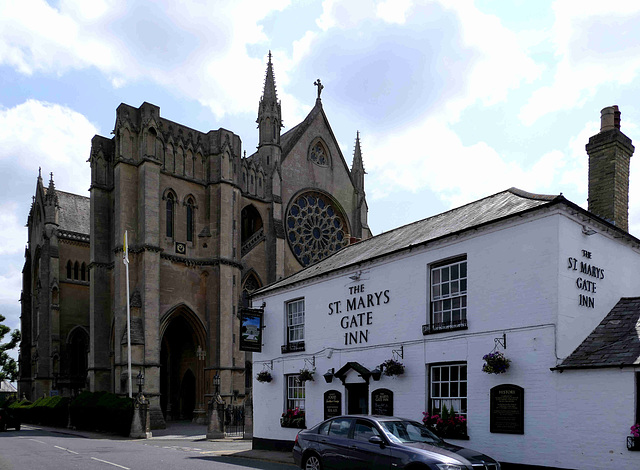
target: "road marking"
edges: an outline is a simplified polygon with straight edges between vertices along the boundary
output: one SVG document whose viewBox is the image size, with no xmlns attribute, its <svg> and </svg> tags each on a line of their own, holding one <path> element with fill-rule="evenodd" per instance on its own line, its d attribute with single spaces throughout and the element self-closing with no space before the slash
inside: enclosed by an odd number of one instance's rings
<svg viewBox="0 0 640 470">
<path fill-rule="evenodd" d="M 54 447 L 67 452 L 78 455 L 78 452 L 73 451 L 69 449 L 57 446 L 54 446 Z"/>
<path fill-rule="evenodd" d="M 127 470 L 130 470 L 130 468 L 119 465 L 108 461 L 99 459 L 94 457 L 91 457 L 91 459 L 108 464 Z"/>
<path fill-rule="evenodd" d="M 31 438 L 28 440 L 30 440 L 43 444 L 48 445 L 47 443 L 36 439 Z"/>
</svg>

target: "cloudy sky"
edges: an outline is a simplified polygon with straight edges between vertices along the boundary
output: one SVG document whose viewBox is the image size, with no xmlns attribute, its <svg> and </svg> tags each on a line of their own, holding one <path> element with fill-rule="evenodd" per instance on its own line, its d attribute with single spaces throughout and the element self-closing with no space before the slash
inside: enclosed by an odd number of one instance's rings
<svg viewBox="0 0 640 470">
<path fill-rule="evenodd" d="M 256 119 L 268 52 L 272 50 L 276 81 L 286 131 L 301 121 L 315 103 L 315 78 L 324 83 L 323 105 L 347 161 L 350 165 L 356 132 L 360 131 L 365 169 L 370 228 L 376 234 L 513 186 L 532 192 L 564 195 L 575 203 L 586 206 L 587 158 L 583 146 L 599 129 L 600 109 L 618 103 L 622 112 L 622 131 L 639 142 L 640 1 L 465 0 L 310 0 L 206 1 L 0 0 L 0 303 L 0 311 L 11 328 L 19 327 L 20 278 L 27 235 L 24 229 L 40 166 L 47 183 L 51 171 L 58 189 L 88 195 L 90 137 L 111 135 L 117 106 L 122 102 L 138 107 L 144 100 L 159 106 L 164 117 L 204 132 L 224 126 L 241 136 L 246 153 L 252 154 L 257 142 Z M 640 156 L 632 159 L 630 231 L 640 237 L 640 193 L 633 181 L 640 181 Z"/>
</svg>

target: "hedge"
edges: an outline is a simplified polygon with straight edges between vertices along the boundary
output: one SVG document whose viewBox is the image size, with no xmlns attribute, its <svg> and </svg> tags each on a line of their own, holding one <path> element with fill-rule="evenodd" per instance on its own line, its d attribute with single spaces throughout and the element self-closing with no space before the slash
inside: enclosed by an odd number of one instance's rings
<svg viewBox="0 0 640 470">
<path fill-rule="evenodd" d="M 133 400 L 126 397 L 120 397 L 112 393 L 104 392 L 91 392 L 85 391 L 73 400 L 67 397 L 56 396 L 52 397 L 41 397 L 32 403 L 27 400 L 15 401 L 8 406 L 14 410 L 21 422 L 35 424 L 40 424 L 57 427 L 66 427 L 70 421 L 71 426 L 81 429 L 117 433 L 128 437 L 134 412 Z"/>
<path fill-rule="evenodd" d="M 87 392 L 85 391 L 72 401 L 69 408 L 71 425 L 79 429 L 94 430 L 112 432 L 128 436 L 129 434 L 134 411 L 133 400 L 126 397 L 120 397 L 112 393 L 106 392 Z"/>
</svg>

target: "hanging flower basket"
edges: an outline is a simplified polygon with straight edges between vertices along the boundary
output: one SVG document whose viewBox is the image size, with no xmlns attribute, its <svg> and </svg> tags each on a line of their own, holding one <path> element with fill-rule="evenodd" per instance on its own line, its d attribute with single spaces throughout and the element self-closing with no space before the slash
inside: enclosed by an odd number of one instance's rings
<svg viewBox="0 0 640 470">
<path fill-rule="evenodd" d="M 627 437 L 627 449 L 630 451 L 640 451 L 640 424 L 635 424 L 630 428 L 632 435 Z"/>
<path fill-rule="evenodd" d="M 498 374 L 505 373 L 508 369 L 510 365 L 511 360 L 505 357 L 503 353 L 499 351 L 495 351 L 497 352 L 492 352 L 482 357 L 485 362 L 482 368 L 482 371 L 489 374 Z"/>
<path fill-rule="evenodd" d="M 386 376 L 392 377 L 395 376 L 404 374 L 405 369 L 404 365 L 400 362 L 396 361 L 393 359 L 389 359 L 381 364 L 381 368 Z"/>
<path fill-rule="evenodd" d="M 256 379 L 260 382 L 264 382 L 268 383 L 272 381 L 274 379 L 273 378 L 270 372 L 265 370 L 258 373 Z"/>
<path fill-rule="evenodd" d="M 289 409 L 281 415 L 280 421 L 281 427 L 292 428 L 305 429 L 305 411 L 298 408 L 293 409 Z"/>
<path fill-rule="evenodd" d="M 301 369 L 299 373 L 298 380 L 300 383 L 304 384 L 304 382 L 309 381 L 314 381 L 314 377 L 313 376 L 314 372 L 307 369 Z"/>
</svg>

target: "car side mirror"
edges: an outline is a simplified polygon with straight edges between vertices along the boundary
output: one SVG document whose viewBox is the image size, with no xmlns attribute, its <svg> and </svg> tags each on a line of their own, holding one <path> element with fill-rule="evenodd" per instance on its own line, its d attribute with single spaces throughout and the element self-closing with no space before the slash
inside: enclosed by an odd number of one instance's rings
<svg viewBox="0 0 640 470">
<path fill-rule="evenodd" d="M 369 442 L 373 444 L 376 444 L 383 448 L 385 444 L 382 438 L 378 436 L 373 436 L 369 438 Z"/>
</svg>

